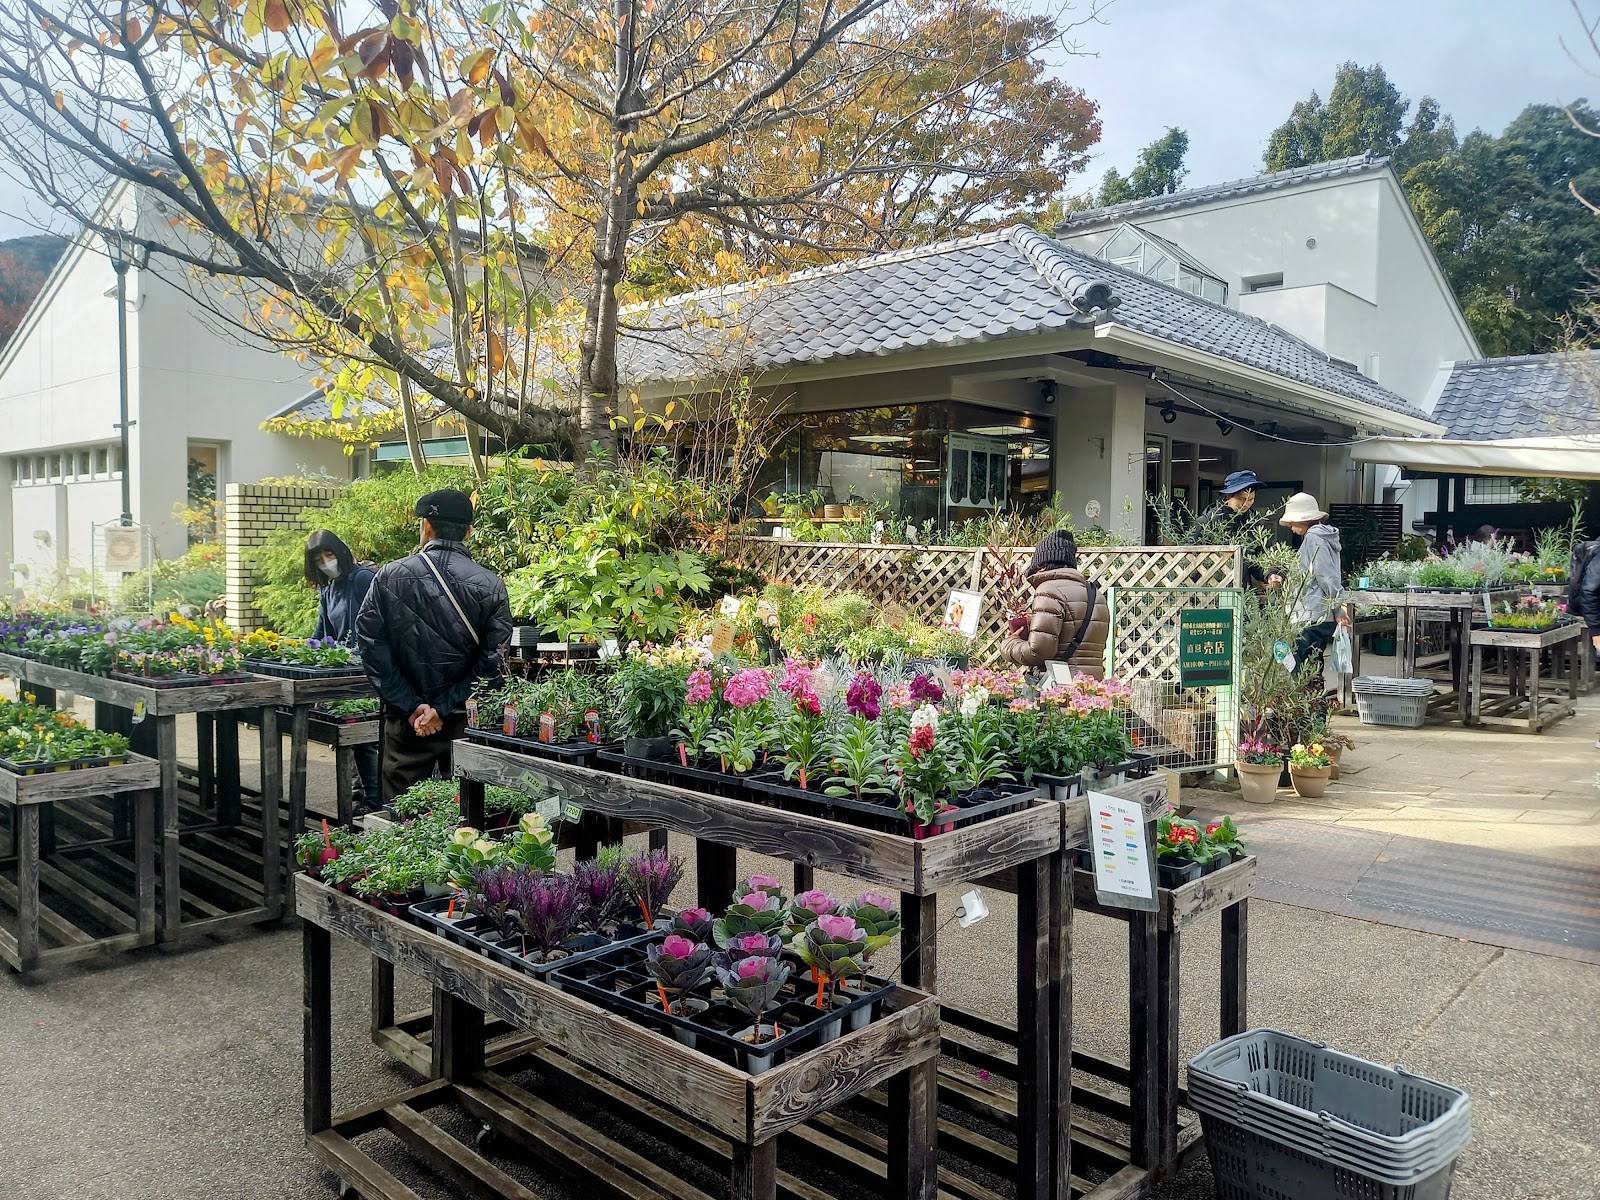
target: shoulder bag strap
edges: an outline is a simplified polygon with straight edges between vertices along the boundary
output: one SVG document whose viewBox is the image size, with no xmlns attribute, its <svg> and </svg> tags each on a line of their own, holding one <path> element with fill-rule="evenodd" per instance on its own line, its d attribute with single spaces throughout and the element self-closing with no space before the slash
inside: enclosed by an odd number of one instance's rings
<svg viewBox="0 0 1600 1200">
<path fill-rule="evenodd" d="M 457 613 L 463 626 L 471 636 L 475 644 L 481 646 L 481 637 L 474 627 L 461 606 L 453 590 L 446 582 L 438 567 L 424 551 L 420 551 L 419 556 L 432 573 Z"/>
<path fill-rule="evenodd" d="M 1057 649 L 1056 661 L 1069 662 L 1083 643 L 1094 616 L 1097 598 L 1097 585 L 1090 581 L 1086 586 L 1087 599 L 1085 616 L 1070 643 Z"/>
</svg>

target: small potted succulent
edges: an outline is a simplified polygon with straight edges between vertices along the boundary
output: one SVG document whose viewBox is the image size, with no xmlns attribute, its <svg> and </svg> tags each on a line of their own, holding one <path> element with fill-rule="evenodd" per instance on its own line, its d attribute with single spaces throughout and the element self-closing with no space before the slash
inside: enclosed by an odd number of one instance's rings
<svg viewBox="0 0 1600 1200">
<path fill-rule="evenodd" d="M 656 993 L 663 1011 L 674 1015 L 691 1017 L 704 1012 L 709 1006 L 707 1001 L 687 994 L 707 978 L 711 965 L 711 949 L 680 934 L 669 934 L 661 941 L 648 946 L 646 952 L 649 970 L 656 982 Z M 695 1033 L 674 1026 L 672 1032 L 675 1039 L 692 1048 L 697 1040 Z"/>
<path fill-rule="evenodd" d="M 776 1006 L 777 998 L 790 976 L 791 967 L 774 957 L 755 955 L 732 961 L 721 957 L 714 968 L 728 1004 L 741 1013 L 751 1018 L 752 1024 L 736 1033 L 735 1037 L 753 1047 L 745 1056 L 746 1069 L 752 1074 L 761 1073 L 771 1068 L 773 1058 L 771 1050 L 764 1054 L 753 1048 L 776 1040 L 778 1033 L 775 1023 L 770 1029 L 763 1026 L 763 1016 Z"/>
<path fill-rule="evenodd" d="M 1269 803 L 1276 799 L 1279 779 L 1283 766 L 1284 755 L 1281 749 L 1260 736 L 1247 736 L 1240 741 L 1236 754 L 1235 766 L 1239 775 L 1242 797 L 1246 802 L 1256 804 Z"/>
<path fill-rule="evenodd" d="M 1295 793 L 1304 798 L 1319 798 L 1324 795 L 1333 771 L 1331 758 L 1320 740 L 1308 743 L 1298 743 L 1292 747 L 1289 756 L 1289 770 Z"/>
</svg>

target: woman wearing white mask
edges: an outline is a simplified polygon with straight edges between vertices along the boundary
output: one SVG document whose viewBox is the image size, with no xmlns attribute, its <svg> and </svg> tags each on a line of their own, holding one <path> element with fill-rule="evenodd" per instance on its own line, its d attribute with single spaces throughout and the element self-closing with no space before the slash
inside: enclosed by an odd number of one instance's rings
<svg viewBox="0 0 1600 1200">
<path fill-rule="evenodd" d="M 331 531 L 319 530 L 308 539 L 305 555 L 306 578 L 319 592 L 318 619 L 314 637 L 329 638 L 354 646 L 356 618 L 375 577 L 374 571 L 356 563 L 348 545 Z M 357 800 L 357 813 L 374 810 L 379 802 L 377 746 L 358 746 L 354 752 L 362 794 Z"/>
</svg>

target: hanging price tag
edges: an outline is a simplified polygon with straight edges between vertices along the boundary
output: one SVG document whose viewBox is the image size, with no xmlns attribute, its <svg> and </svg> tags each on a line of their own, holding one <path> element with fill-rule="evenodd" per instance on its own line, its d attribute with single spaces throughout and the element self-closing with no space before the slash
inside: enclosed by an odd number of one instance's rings
<svg viewBox="0 0 1600 1200">
<path fill-rule="evenodd" d="M 546 823 L 552 823 L 560 819 L 562 812 L 562 802 L 560 798 L 552 796 L 537 802 L 535 806 L 535 812 L 545 819 Z"/>
<path fill-rule="evenodd" d="M 476 699 L 470 698 L 466 701 L 466 711 L 468 719 L 468 726 L 472 728 L 478 728 L 478 703 Z"/>
<path fill-rule="evenodd" d="M 584 721 L 587 732 L 587 741 L 591 744 L 599 744 L 601 740 L 601 734 L 600 719 L 598 711 L 591 709 L 584 712 Z"/>
<path fill-rule="evenodd" d="M 582 804 L 575 800 L 565 802 L 561 810 L 561 817 L 564 821 L 573 822 L 580 820 L 583 812 Z"/>
<path fill-rule="evenodd" d="M 133 708 L 133 723 L 137 724 L 142 723 L 146 716 L 146 703 L 142 700 L 136 702 Z"/>
</svg>

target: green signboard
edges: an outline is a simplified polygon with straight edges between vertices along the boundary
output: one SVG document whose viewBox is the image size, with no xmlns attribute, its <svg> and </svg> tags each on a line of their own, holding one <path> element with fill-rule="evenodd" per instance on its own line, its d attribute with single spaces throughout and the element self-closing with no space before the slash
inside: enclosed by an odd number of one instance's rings
<svg viewBox="0 0 1600 1200">
<path fill-rule="evenodd" d="M 1236 609 L 1193 609 L 1180 612 L 1180 637 L 1179 656 L 1180 682 L 1183 687 L 1227 686 L 1233 683 L 1233 668 L 1235 653 Z"/>
</svg>

